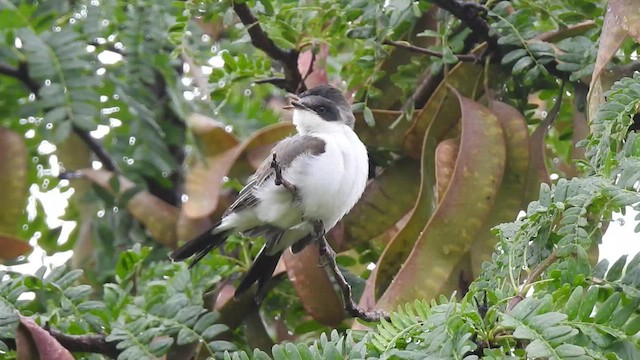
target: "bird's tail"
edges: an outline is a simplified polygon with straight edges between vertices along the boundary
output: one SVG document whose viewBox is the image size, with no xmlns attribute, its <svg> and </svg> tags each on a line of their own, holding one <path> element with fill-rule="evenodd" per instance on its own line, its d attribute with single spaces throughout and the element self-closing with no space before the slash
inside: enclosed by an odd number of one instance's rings
<svg viewBox="0 0 640 360">
<path fill-rule="evenodd" d="M 280 258 L 282 254 L 282 250 L 269 256 L 266 244 L 261 250 L 255 259 L 249 270 L 236 289 L 234 296 L 236 299 L 251 287 L 255 283 L 257 282 L 257 287 L 254 298 L 256 303 L 260 303 L 266 294 L 268 289 L 267 285 L 273 274 Z"/>
<path fill-rule="evenodd" d="M 187 242 L 173 252 L 170 256 L 171 259 L 175 261 L 182 261 L 187 259 L 194 255 L 195 256 L 189 267 L 192 267 L 212 250 L 224 243 L 224 242 L 230 234 L 230 230 L 219 230 L 220 222 L 217 222 L 214 226 L 195 238 Z"/>
</svg>

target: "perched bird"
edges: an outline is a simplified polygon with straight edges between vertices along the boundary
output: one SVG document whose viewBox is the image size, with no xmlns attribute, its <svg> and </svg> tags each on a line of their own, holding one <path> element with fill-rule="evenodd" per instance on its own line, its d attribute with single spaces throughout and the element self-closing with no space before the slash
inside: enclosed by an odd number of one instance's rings
<svg viewBox="0 0 640 360">
<path fill-rule="evenodd" d="M 279 142 L 240 192 L 238 198 L 227 210 L 221 220 L 204 233 L 188 242 L 171 254 L 173 260 L 184 260 L 194 255 L 193 265 L 209 252 L 222 244 L 228 236 L 238 232 L 250 237 L 263 236 L 266 241 L 249 270 L 236 289 L 235 296 L 239 296 L 257 282 L 256 301 L 260 302 L 266 292 L 266 285 L 273 273 L 281 255 L 289 246 L 295 254 L 315 240 L 324 241 L 324 233 L 332 228 L 356 203 L 364 191 L 368 175 L 368 155 L 364 145 L 353 130 L 355 120 L 348 102 L 339 90 L 329 85 L 321 85 L 304 92 L 296 99 L 291 101 L 293 121 L 298 133 Z"/>
</svg>

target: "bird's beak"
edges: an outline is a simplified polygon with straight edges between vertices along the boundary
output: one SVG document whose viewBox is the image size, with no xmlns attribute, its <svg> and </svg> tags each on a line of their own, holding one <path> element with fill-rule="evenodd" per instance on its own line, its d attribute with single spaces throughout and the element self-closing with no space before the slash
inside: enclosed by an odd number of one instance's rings
<svg viewBox="0 0 640 360">
<path fill-rule="evenodd" d="M 287 96 L 287 98 L 289 98 L 291 102 L 291 105 L 284 106 L 283 109 L 287 110 L 291 110 L 294 109 L 295 105 L 294 107 L 293 102 L 297 102 L 299 101 L 299 97 L 296 95 L 292 93 L 288 93 Z"/>
<path fill-rule="evenodd" d="M 302 103 L 298 101 L 292 100 L 291 103 L 291 108 L 302 110 L 310 111 L 314 111 Z"/>
</svg>

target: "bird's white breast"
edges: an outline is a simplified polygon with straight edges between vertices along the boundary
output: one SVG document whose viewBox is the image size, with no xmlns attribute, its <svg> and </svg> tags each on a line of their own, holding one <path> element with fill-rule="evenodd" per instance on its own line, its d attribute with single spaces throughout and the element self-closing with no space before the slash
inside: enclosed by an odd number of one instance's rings
<svg viewBox="0 0 640 360">
<path fill-rule="evenodd" d="M 366 148 L 351 128 L 343 124 L 329 123 L 322 121 L 325 126 L 317 131 L 310 131 L 305 134 L 320 138 L 326 143 L 325 152 L 317 156 L 303 158 L 300 165 L 293 166 L 287 172 L 291 182 L 295 184 L 301 192 L 302 201 L 301 205 L 305 218 L 323 220 L 326 230 L 331 229 L 355 204 L 361 196 L 366 185 L 368 174 L 368 158 Z"/>
</svg>

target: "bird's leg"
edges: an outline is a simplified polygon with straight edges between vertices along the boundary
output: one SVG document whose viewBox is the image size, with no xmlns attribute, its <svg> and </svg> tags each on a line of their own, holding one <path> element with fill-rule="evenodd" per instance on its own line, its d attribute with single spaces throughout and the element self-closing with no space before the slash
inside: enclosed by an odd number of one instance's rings
<svg viewBox="0 0 640 360">
<path fill-rule="evenodd" d="M 314 220 L 316 221 L 312 221 L 313 231 L 312 237 L 318 242 L 319 246 L 319 251 L 320 259 L 318 266 L 321 267 L 325 267 L 330 264 L 330 260 L 331 258 L 335 259 L 336 255 L 335 251 L 326 243 L 325 237 L 325 231 L 323 222 L 319 220 Z M 323 243 L 327 245 L 323 247 Z"/>
<path fill-rule="evenodd" d="M 319 245 L 319 253 L 324 266 L 328 266 L 332 273 L 336 282 L 341 290 L 345 309 L 350 316 L 358 318 L 368 322 L 376 322 L 383 318 L 390 321 L 388 313 L 382 310 L 367 311 L 354 302 L 352 295 L 351 287 L 346 280 L 337 265 L 336 258 L 336 254 L 327 241 L 324 233 L 324 226 L 321 221 L 313 221 L 314 235 L 318 241 Z"/>
<path fill-rule="evenodd" d="M 276 153 L 273 153 L 273 158 L 270 166 L 274 169 L 275 173 L 275 177 L 274 181 L 277 186 L 282 186 L 286 188 L 294 197 L 294 198 L 298 198 L 298 192 L 296 186 L 291 183 L 282 177 L 282 170 L 279 162 L 278 162 Z"/>
</svg>

